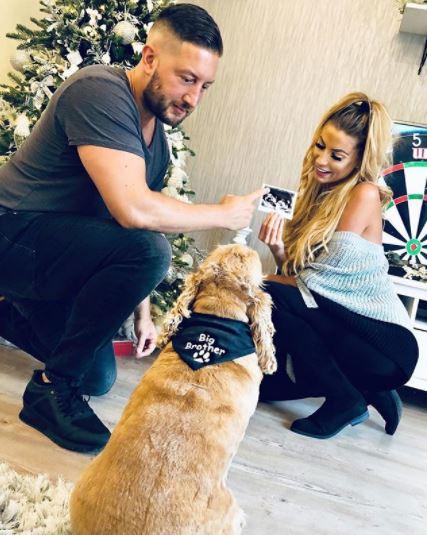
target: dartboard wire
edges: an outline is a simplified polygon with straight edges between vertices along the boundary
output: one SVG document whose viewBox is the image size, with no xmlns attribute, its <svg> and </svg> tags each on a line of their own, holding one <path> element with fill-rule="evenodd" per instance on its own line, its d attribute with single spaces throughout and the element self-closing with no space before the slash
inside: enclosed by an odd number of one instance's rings
<svg viewBox="0 0 427 535">
<path fill-rule="evenodd" d="M 406 228 L 398 210 L 396 204 L 393 199 L 386 208 L 385 217 L 389 222 L 399 233 L 404 239 L 409 240 L 411 236 L 409 236 Z"/>
<path fill-rule="evenodd" d="M 418 258 L 418 256 L 424 260 L 423 262 L 417 261 L 417 263 L 427 264 L 427 257 L 425 253 L 421 252 L 417 256 Z"/>
<path fill-rule="evenodd" d="M 426 219 L 423 226 L 418 230 L 416 238 L 420 240 L 420 241 L 424 241 L 425 237 L 427 234 L 427 217 Z M 421 215 L 422 217 L 423 213 L 427 208 L 427 195 L 425 196 L 424 197 L 424 205 L 422 209 Z M 421 221 L 418 223 L 420 226 Z"/>
<path fill-rule="evenodd" d="M 404 167 L 403 163 L 398 163 L 387 168 L 382 172 L 381 177 L 381 178 L 384 182 L 385 183 L 384 177 L 395 172 L 403 169 Z"/>
<path fill-rule="evenodd" d="M 409 263 L 414 263 L 410 261 L 414 259 L 415 258 L 407 253 L 403 255 L 402 254 L 401 259 L 408 262 Z"/>
<path fill-rule="evenodd" d="M 402 245 L 402 244 L 406 246 L 406 240 L 400 239 L 393 236 L 385 231 L 383 231 L 383 238 L 382 240 L 384 244 L 397 245 Z"/>
<path fill-rule="evenodd" d="M 385 176 L 384 174 L 379 177 L 378 184 L 382 186 L 387 188 L 388 186 L 386 182 L 385 181 L 384 176 Z M 388 174 L 388 169 L 387 169 L 383 172 L 386 174 Z"/>
<path fill-rule="evenodd" d="M 399 255 L 402 259 L 410 264 L 420 263 L 427 264 L 427 257 L 422 251 L 427 249 L 425 241 L 427 237 L 427 221 L 425 217 L 425 213 L 427 202 L 426 188 L 427 174 L 427 162 L 418 160 L 394 165 L 384 171 L 379 183 L 394 188 L 394 198 L 386 208 L 385 218 L 388 222 L 385 226 L 389 232 L 383 231 L 383 242 L 387 250 Z M 404 250 L 398 246 L 405 245 Z M 390 175 L 386 183 L 386 175 Z M 423 229 L 418 231 L 421 224 Z M 403 237 L 403 242 L 399 239 Z"/>
<path fill-rule="evenodd" d="M 397 164 L 385 170 L 380 182 L 385 183 L 384 177 L 390 174 L 389 182 L 393 182 L 400 173 L 404 181 L 402 185 L 405 189 L 397 188 L 400 190 L 390 203 L 387 208 L 385 216 L 394 230 L 405 238 L 407 247 L 412 246 L 409 242 L 417 239 L 419 222 L 420 222 L 423 205 L 426 177 L 418 162 L 410 162 L 407 164 Z M 391 241 L 395 244 L 395 240 L 391 240 L 385 236 L 385 243 Z M 406 203 L 400 208 L 396 208 L 400 203 Z M 420 247 L 419 241 L 416 246 Z"/>
<path fill-rule="evenodd" d="M 416 165 L 410 165 L 404 164 L 404 172 L 405 186 L 407 194 L 409 215 L 410 233 L 412 238 L 417 238 L 418 225 L 424 200 L 424 195 L 426 183 L 426 174 L 423 167 Z"/>
<path fill-rule="evenodd" d="M 419 239 L 422 244 L 427 246 L 427 221 L 422 230 L 419 234 L 420 238 Z"/>
</svg>

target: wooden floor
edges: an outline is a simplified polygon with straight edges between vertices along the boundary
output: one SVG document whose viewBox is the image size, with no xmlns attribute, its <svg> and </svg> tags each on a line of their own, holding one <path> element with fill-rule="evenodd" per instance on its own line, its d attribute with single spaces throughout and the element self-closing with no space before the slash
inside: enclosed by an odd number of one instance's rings
<svg viewBox="0 0 427 535">
<path fill-rule="evenodd" d="M 372 408 L 370 420 L 354 428 L 347 429 L 335 438 L 323 441 L 302 437 L 287 430 L 293 419 L 308 415 L 321 400 L 308 400 L 259 405 L 230 470 L 229 484 L 248 517 L 245 535 L 307 535 L 313 533 L 317 535 L 423 535 L 427 532 L 427 394 L 409 390 L 405 393 L 404 416 L 395 437 L 384 434 L 381 418 Z M 0 347 L 0 458 L 19 471 L 46 473 L 53 478 L 59 475 L 73 482 L 90 461 L 90 457 L 63 450 L 18 420 L 22 393 L 37 362 L 18 350 Z M 111 429 L 118 420 L 130 393 L 152 361 L 120 358 L 118 381 L 110 393 L 101 398 L 93 398 L 90 404 Z"/>
</svg>

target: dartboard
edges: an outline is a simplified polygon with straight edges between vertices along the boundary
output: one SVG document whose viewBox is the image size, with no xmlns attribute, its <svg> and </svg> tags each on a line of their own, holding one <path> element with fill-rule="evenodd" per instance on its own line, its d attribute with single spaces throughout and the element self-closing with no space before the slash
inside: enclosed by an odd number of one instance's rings
<svg viewBox="0 0 427 535">
<path fill-rule="evenodd" d="M 427 147 L 427 131 L 423 128 L 417 130 L 413 128 L 400 133 L 400 141 L 394 151 L 394 165 L 383 172 L 382 182 L 388 185 L 393 193 L 393 199 L 385 209 L 385 221 L 383 235 L 384 248 L 386 252 L 393 252 L 399 255 L 401 259 L 412 264 L 427 264 Z"/>
</svg>

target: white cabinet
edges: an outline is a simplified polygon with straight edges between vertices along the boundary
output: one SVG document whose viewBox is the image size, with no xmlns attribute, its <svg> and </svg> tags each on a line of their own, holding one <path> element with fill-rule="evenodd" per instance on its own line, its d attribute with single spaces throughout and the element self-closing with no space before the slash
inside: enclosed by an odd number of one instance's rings
<svg viewBox="0 0 427 535">
<path fill-rule="evenodd" d="M 406 4 L 405 9 L 401 22 L 400 31 L 422 35 L 424 36 L 427 35 L 427 5 L 423 4 L 411 3 Z"/>
<path fill-rule="evenodd" d="M 419 347 L 419 359 L 413 375 L 407 385 L 408 386 L 422 390 L 427 391 L 427 282 L 421 282 L 394 276 L 391 276 L 397 292 L 408 310 L 414 330 L 414 333 L 417 339 Z"/>
</svg>

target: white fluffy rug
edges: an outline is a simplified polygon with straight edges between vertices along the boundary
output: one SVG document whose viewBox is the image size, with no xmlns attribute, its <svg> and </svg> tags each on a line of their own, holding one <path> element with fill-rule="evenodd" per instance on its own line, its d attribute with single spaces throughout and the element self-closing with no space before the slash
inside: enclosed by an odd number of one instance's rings
<svg viewBox="0 0 427 535">
<path fill-rule="evenodd" d="M 34 476 L 18 474 L 5 464 L 0 462 L 0 535 L 71 535 L 68 508 L 68 502 L 72 484 L 59 479 L 56 483 L 52 483 L 45 475 Z"/>
</svg>

